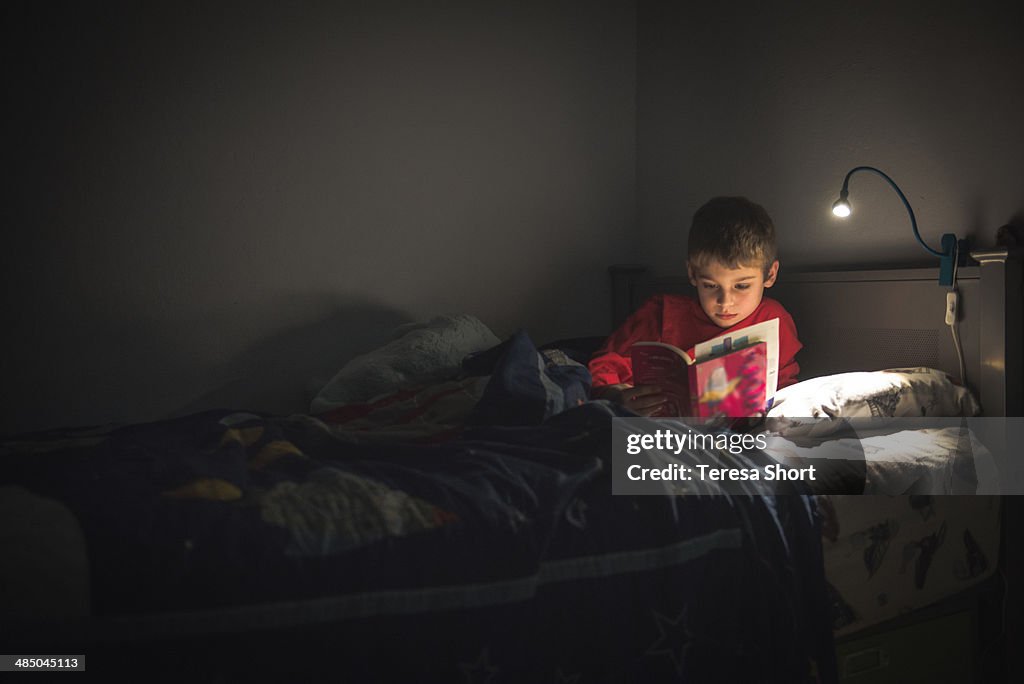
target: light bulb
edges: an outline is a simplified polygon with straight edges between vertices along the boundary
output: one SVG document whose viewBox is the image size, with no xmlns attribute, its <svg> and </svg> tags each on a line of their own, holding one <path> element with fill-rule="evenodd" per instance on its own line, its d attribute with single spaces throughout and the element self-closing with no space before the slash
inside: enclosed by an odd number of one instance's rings
<svg viewBox="0 0 1024 684">
<path fill-rule="evenodd" d="M 833 204 L 832 211 L 835 216 L 843 218 L 848 217 L 851 213 L 851 208 L 848 202 L 844 199 L 839 199 Z"/>
</svg>

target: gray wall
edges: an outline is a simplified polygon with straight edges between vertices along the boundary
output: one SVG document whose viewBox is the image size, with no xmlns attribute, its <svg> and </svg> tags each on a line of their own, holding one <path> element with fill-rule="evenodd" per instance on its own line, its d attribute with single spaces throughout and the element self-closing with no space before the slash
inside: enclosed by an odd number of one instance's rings
<svg viewBox="0 0 1024 684">
<path fill-rule="evenodd" d="M 217 405 L 279 411 L 302 410 L 312 390 L 351 356 L 384 342 L 395 325 L 445 312 L 476 313 L 500 336 L 524 326 L 538 342 L 562 336 L 603 334 L 610 322 L 605 264 L 629 259 L 635 210 L 635 4 L 631 2 L 410 3 L 344 3 L 251 2 L 74 3 L 5 10 L 5 67 L 10 74 L 5 215 L 6 248 L 0 258 L 6 328 L 1 432 L 71 424 L 142 420 Z"/>
<path fill-rule="evenodd" d="M 906 213 L 896 194 L 877 176 L 861 173 L 852 178 L 850 199 L 855 213 L 843 223 L 829 212 L 847 170 L 858 165 L 876 165 L 895 179 L 912 203 L 923 238 L 937 250 L 942 232 L 950 232 L 992 245 L 997 227 L 1024 216 L 1024 8 L 1021 3 L 799 2 L 670 3 L 641 0 L 638 7 L 638 200 L 642 258 L 663 272 L 681 272 L 689 222 L 697 207 L 712 195 L 743 194 L 765 205 L 779 229 L 784 274 L 787 267 L 937 264 L 913 239 Z"/>
<path fill-rule="evenodd" d="M 539 340 L 604 333 L 609 322 L 605 264 L 641 260 L 664 272 L 681 269 L 691 212 L 712 194 L 745 194 L 763 203 L 778 223 L 784 267 L 931 264 L 911 238 L 902 204 L 879 179 L 862 174 L 853 180 L 854 216 L 841 225 L 828 213 L 846 169 L 859 164 L 879 165 L 899 182 L 915 207 L 923 235 L 934 247 L 948 230 L 988 243 L 996 227 L 1024 214 L 1024 30 L 1023 9 L 973 3 L 922 10 L 920 3 L 733 3 L 580 2 L 382 3 L 161 2 L 141 10 L 110 2 L 4 8 L 8 96 L 4 222 L 6 246 L 0 254 L 5 332 L 0 432 L 69 424 L 146 419 L 216 405 L 280 411 L 301 409 L 313 388 L 347 359 L 386 340 L 394 325 L 442 312 L 473 312 L 502 335 L 524 326 Z"/>
</svg>

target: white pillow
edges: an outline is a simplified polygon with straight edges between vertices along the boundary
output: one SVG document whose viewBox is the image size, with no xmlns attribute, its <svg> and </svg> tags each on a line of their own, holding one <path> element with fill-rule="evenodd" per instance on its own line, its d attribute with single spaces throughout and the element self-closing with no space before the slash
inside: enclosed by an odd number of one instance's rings
<svg viewBox="0 0 1024 684">
<path fill-rule="evenodd" d="M 792 417 L 916 417 L 920 416 L 941 417 L 974 416 L 980 413 L 980 406 L 968 389 L 954 384 L 944 372 L 935 369 L 920 367 L 867 372 L 851 372 L 809 379 L 779 390 L 768 414 L 769 418 Z"/>
<path fill-rule="evenodd" d="M 428 322 L 407 324 L 396 330 L 396 339 L 379 348 L 349 360 L 319 392 L 311 403 L 310 412 L 316 414 L 350 403 L 366 402 L 376 397 L 393 392 L 401 388 L 448 379 L 459 374 L 463 357 L 471 353 L 488 349 L 501 342 L 483 322 L 470 314 L 437 316 Z"/>
</svg>

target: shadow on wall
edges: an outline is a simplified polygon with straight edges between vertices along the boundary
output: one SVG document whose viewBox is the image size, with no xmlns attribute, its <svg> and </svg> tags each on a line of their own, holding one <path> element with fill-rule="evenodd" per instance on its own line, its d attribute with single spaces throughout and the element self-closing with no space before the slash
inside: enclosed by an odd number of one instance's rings
<svg viewBox="0 0 1024 684">
<path fill-rule="evenodd" d="M 210 378 L 218 378 L 221 382 L 170 413 L 175 416 L 216 408 L 237 408 L 276 414 L 308 413 L 310 401 L 316 394 L 348 360 L 391 341 L 395 328 L 412 320 L 408 315 L 367 302 L 359 303 L 352 302 L 335 306 L 327 315 L 273 332 L 226 361 L 210 369 Z"/>
<path fill-rule="evenodd" d="M 125 315 L 114 311 L 64 311 L 47 319 L 48 330 L 17 336 L 5 364 L 6 389 L 0 408 L 0 436 L 63 427 L 144 422 L 211 408 L 228 408 L 279 413 L 305 412 L 314 394 L 348 359 L 388 342 L 395 328 L 412 320 L 407 314 L 370 301 L 341 299 L 319 293 L 272 298 L 180 320 Z"/>
<path fill-rule="evenodd" d="M 996 244 L 1008 248 L 1019 251 L 1024 251 L 1024 212 L 1016 215 L 1007 224 L 999 228 L 996 234 Z"/>
</svg>

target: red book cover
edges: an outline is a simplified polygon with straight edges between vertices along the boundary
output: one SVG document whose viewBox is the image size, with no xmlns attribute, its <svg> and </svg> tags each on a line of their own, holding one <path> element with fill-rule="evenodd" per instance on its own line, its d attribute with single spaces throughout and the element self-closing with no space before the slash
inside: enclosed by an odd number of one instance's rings
<svg viewBox="0 0 1024 684">
<path fill-rule="evenodd" d="M 659 386 L 669 398 L 669 403 L 655 415 L 663 416 L 732 417 L 749 417 L 761 414 L 765 409 L 767 398 L 767 343 L 759 342 L 728 351 L 724 354 L 696 362 L 685 352 L 669 344 L 657 342 L 638 342 L 631 349 L 635 385 L 648 384 Z"/>
<path fill-rule="evenodd" d="M 632 360 L 634 385 L 657 385 L 669 399 L 668 403 L 654 415 L 659 416 L 680 416 L 691 415 L 690 371 L 693 361 L 686 352 L 670 344 L 657 342 L 640 342 L 633 345 L 630 351 Z"/>
</svg>

